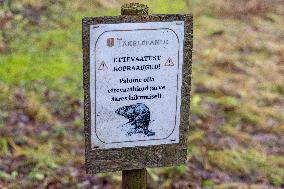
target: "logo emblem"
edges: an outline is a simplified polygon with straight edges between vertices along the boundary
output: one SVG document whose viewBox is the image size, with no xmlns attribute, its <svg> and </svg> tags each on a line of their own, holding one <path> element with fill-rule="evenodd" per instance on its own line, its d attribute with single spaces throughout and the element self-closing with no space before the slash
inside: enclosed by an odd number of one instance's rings
<svg viewBox="0 0 284 189">
<path fill-rule="evenodd" d="M 107 46 L 109 47 L 113 47 L 114 45 L 114 38 L 108 38 L 107 41 Z"/>
</svg>

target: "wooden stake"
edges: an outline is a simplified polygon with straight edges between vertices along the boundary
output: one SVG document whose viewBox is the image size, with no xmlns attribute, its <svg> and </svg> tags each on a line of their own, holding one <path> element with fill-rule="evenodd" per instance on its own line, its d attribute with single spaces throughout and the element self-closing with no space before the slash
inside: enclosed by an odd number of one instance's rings
<svg viewBox="0 0 284 189">
<path fill-rule="evenodd" d="M 128 4 L 124 4 L 121 8 L 121 15 L 148 15 L 148 11 L 149 9 L 147 5 L 136 3 L 130 3 Z"/>
<path fill-rule="evenodd" d="M 123 170 L 122 173 L 122 189 L 146 189 L 147 187 L 147 170 L 144 168 L 145 169 L 127 170 Z M 135 15 L 148 15 L 148 9 L 149 9 L 147 5 L 136 3 L 130 3 L 128 4 L 124 4 L 121 8 L 121 15 L 130 15 L 128 16 Z"/>
<path fill-rule="evenodd" d="M 122 171 L 122 189 L 146 189 L 147 187 L 147 170 L 145 169 L 139 169 L 135 170 L 126 170 Z"/>
</svg>

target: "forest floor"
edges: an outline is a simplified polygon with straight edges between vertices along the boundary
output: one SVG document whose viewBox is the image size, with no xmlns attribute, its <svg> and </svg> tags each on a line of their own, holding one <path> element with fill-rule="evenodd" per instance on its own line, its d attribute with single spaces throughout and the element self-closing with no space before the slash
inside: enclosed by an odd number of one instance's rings
<svg viewBox="0 0 284 189">
<path fill-rule="evenodd" d="M 203 0 L 188 1 L 178 0 L 174 1 L 157 0 L 148 2 L 151 13 L 184 13 L 193 12 L 194 22 L 193 77 L 191 100 L 190 132 L 188 139 L 188 160 L 186 165 L 177 167 L 148 169 L 149 175 L 149 189 L 217 188 L 221 189 L 272 188 L 284 188 L 284 2 L 280 0 L 267 0 L 231 1 L 219 0 L 210 2 Z M 121 181 L 121 173 L 105 173 L 94 176 L 85 174 L 84 163 L 83 106 L 81 28 L 82 16 L 119 15 L 120 1 L 97 1 L 93 4 L 89 4 L 90 1 L 67 1 L 60 0 L 55 3 L 51 0 L 41 1 L 21 1 L 11 5 L 0 5 L 0 182 L 0 188 L 72 188 L 119 189 Z"/>
</svg>

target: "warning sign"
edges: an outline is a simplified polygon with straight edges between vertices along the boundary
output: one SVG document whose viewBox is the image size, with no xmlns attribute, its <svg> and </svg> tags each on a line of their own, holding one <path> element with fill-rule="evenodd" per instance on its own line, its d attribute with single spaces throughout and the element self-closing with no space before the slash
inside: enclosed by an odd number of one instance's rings
<svg viewBox="0 0 284 189">
<path fill-rule="evenodd" d="M 174 64 L 172 60 L 170 59 L 172 58 L 168 58 L 167 62 L 166 60 L 165 66 L 174 66 Z"/>
<path fill-rule="evenodd" d="M 91 174 L 115 171 L 139 169 L 150 167 L 163 167 L 184 164 L 187 158 L 187 141 L 190 122 L 189 117 L 192 60 L 193 24 L 192 15 L 167 14 L 163 15 L 100 17 L 94 18 L 90 17 L 84 18 L 82 22 L 83 56 L 84 99 L 85 165 L 87 172 Z"/>
<path fill-rule="evenodd" d="M 105 62 L 103 61 L 102 61 L 98 69 L 99 70 L 107 70 L 108 68 Z"/>
</svg>

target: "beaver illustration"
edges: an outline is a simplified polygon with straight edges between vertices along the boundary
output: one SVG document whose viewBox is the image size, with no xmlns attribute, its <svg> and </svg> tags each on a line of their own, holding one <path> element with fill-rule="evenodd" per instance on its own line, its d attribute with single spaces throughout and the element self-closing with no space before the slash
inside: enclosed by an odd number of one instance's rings
<svg viewBox="0 0 284 189">
<path fill-rule="evenodd" d="M 117 109 L 115 112 L 116 113 L 128 119 L 130 121 L 122 126 L 134 126 L 134 128 L 128 128 L 130 129 L 127 133 L 130 137 L 132 134 L 141 133 L 142 133 L 146 135 L 147 136 L 151 136 L 155 135 L 155 132 L 153 132 L 148 129 L 150 121 L 150 111 L 148 107 L 144 104 L 142 103 L 139 103 L 128 106 L 125 106 Z"/>
</svg>

